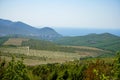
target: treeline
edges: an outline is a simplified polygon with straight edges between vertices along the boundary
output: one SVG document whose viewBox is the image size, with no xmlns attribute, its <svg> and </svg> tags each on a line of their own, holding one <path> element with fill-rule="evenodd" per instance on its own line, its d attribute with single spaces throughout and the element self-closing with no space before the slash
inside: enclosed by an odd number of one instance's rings
<svg viewBox="0 0 120 80">
<path fill-rule="evenodd" d="M 23 64 L 23 57 L 21 60 L 15 61 L 15 59 L 13 56 L 11 61 L 7 63 L 4 58 L 4 60 L 3 61 L 0 57 L 0 80 L 120 80 L 120 52 L 118 52 L 116 56 L 114 61 L 110 63 L 103 60 L 97 59 L 99 60 L 91 61 L 85 61 L 87 60 L 79 61 L 68 62 L 61 64 L 58 63 L 54 64 L 46 64 L 35 66 L 27 66 Z"/>
</svg>

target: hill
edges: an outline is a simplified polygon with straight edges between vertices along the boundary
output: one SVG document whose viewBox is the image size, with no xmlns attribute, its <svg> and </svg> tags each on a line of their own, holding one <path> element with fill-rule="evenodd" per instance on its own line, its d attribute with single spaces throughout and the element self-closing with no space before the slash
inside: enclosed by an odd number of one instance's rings
<svg viewBox="0 0 120 80">
<path fill-rule="evenodd" d="M 79 46 L 64 46 L 58 45 L 49 41 L 40 40 L 34 39 L 20 38 L 7 38 L 9 39 L 4 39 L 6 40 L 2 41 L 1 46 L 2 44 L 1 49 L 3 46 L 7 52 L 7 48 L 11 48 L 11 47 L 13 48 L 22 47 L 26 49 L 26 47 L 30 46 L 29 47 L 29 49 L 40 50 L 50 51 L 57 52 L 62 52 L 71 53 L 69 54 L 73 53 L 77 53 L 79 55 L 94 56 L 92 57 L 101 56 L 104 54 L 108 56 L 109 55 L 113 55 L 111 51 L 104 50 L 96 48 L 91 47 Z M 9 53 L 11 51 L 10 49 Z"/>
<path fill-rule="evenodd" d="M 97 54 L 98 55 L 102 53 L 104 54 L 105 53 L 110 53 L 112 52 L 105 51 L 101 49 L 93 48 L 89 47 L 85 47 L 81 46 L 82 47 L 68 46 L 62 46 L 55 44 L 51 42 L 40 40 L 35 40 L 31 39 L 27 41 L 24 41 L 22 44 L 22 46 L 29 46 L 31 50 L 32 49 L 42 50 L 53 51 L 67 52 L 72 53 L 78 53 L 82 54 L 80 53 L 84 54 L 89 53 L 90 55 L 95 54 L 93 55 Z"/>
<path fill-rule="evenodd" d="M 99 48 L 107 50 L 115 51 L 120 50 L 120 37 L 114 35 L 109 33 L 104 33 L 102 34 L 91 34 L 83 36 L 68 37 L 63 37 L 65 38 L 58 39 L 54 41 L 55 43 L 65 45 L 80 46 L 86 46 Z"/>
<path fill-rule="evenodd" d="M 41 39 L 46 40 L 52 40 L 62 37 L 62 36 L 53 29 L 48 27 L 40 28 L 41 29 L 37 28 L 36 28 L 25 23 L 19 21 L 17 22 L 13 22 L 9 20 L 0 19 L 0 36 L 12 35 L 13 36 L 17 35 L 18 36 L 29 36 L 29 37 Z"/>
</svg>

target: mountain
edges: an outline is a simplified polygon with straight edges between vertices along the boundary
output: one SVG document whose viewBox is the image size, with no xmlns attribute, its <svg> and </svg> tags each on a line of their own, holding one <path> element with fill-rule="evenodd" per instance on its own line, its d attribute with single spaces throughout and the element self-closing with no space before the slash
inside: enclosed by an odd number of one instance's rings
<svg viewBox="0 0 120 80">
<path fill-rule="evenodd" d="M 62 37 L 61 35 L 57 33 L 54 29 L 48 27 L 40 28 L 41 29 L 37 28 L 36 28 L 25 23 L 19 21 L 17 22 L 13 22 L 9 20 L 0 19 L 0 34 L 1 36 L 10 35 L 21 35 L 28 36 L 41 39 L 48 40 L 52 40 Z"/>
<path fill-rule="evenodd" d="M 104 33 L 102 34 L 90 34 L 83 36 L 68 37 L 64 37 L 56 40 L 54 42 L 58 44 L 66 45 L 79 46 L 86 46 L 100 48 L 102 49 L 114 51 L 114 52 L 120 50 L 120 37 L 118 36 L 113 35 L 113 34 L 108 33 Z"/>
<path fill-rule="evenodd" d="M 59 34 L 53 29 L 48 27 L 44 27 L 44 28 L 39 29 L 39 37 L 43 39 L 53 40 L 54 39 L 60 38 L 63 37 Z"/>
</svg>

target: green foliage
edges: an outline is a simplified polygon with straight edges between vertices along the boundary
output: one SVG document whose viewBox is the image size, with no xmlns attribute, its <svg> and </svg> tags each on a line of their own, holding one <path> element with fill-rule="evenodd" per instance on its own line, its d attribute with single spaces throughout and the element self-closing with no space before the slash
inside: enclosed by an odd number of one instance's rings
<svg viewBox="0 0 120 80">
<path fill-rule="evenodd" d="M 84 76 L 83 72 L 85 69 L 85 65 L 80 65 L 80 63 L 78 62 L 74 62 L 76 63 L 69 62 L 71 63 L 59 64 L 54 64 L 40 65 L 34 68 L 33 70 L 33 74 L 39 76 L 41 80 L 44 80 L 42 79 L 47 80 L 82 80 L 83 78 L 83 74 Z"/>
<path fill-rule="evenodd" d="M 114 77 L 116 80 L 119 80 L 120 78 L 120 52 L 117 52 L 116 56 L 116 60 L 115 60 L 113 69 Z"/>
<path fill-rule="evenodd" d="M 68 70 L 64 71 L 63 76 L 62 75 L 63 80 L 67 80 L 69 75 L 68 71 L 66 71 Z"/>
<path fill-rule="evenodd" d="M 57 80 L 58 75 L 57 71 L 56 71 L 52 72 L 52 73 L 49 78 L 51 80 Z"/>
<path fill-rule="evenodd" d="M 117 54 L 115 60 L 113 62 L 109 62 L 109 63 L 104 60 L 98 59 L 92 60 L 86 61 L 88 60 L 80 60 L 68 62 L 60 64 L 61 63 L 48 64 L 44 64 L 36 66 L 30 66 L 26 67 L 23 63 L 23 57 L 22 60 L 15 61 L 15 59 L 13 56 L 12 59 L 7 65 L 5 59 L 3 60 L 2 61 L 0 56 L 0 79 L 3 80 L 119 80 L 120 78 L 120 52 L 117 52 Z"/>
<path fill-rule="evenodd" d="M 64 37 L 60 39 L 54 41 L 55 43 L 65 45 L 80 46 L 86 46 L 99 48 L 107 50 L 112 50 L 110 51 L 117 52 L 115 51 L 120 50 L 120 44 L 119 46 L 120 42 L 120 37 L 107 33 L 103 33 L 105 34 L 91 34 L 84 36 L 69 37 Z"/>
<path fill-rule="evenodd" d="M 6 63 L 5 58 L 3 61 L 0 56 L 0 78 L 1 80 L 4 76 L 5 72 L 4 72 L 6 68 Z"/>
<path fill-rule="evenodd" d="M 2 78 L 0 79 L 5 80 L 30 80 L 27 74 L 27 69 L 25 65 L 23 64 L 23 60 L 20 60 L 16 62 L 14 57 L 12 57 L 12 59 L 8 64 L 4 70 L 4 73 Z M 2 64 L 1 63 L 1 65 L 2 65 Z"/>
<path fill-rule="evenodd" d="M 0 37 L 0 46 L 2 46 L 4 42 L 8 40 L 10 38 L 6 37 Z"/>
</svg>

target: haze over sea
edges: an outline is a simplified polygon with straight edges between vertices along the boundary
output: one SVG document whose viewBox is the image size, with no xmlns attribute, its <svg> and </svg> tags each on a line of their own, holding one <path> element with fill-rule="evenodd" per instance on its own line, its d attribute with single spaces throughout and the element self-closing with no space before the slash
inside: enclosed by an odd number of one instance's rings
<svg viewBox="0 0 120 80">
<path fill-rule="evenodd" d="M 52 28 L 54 29 L 59 33 L 63 35 L 64 36 L 81 36 L 90 34 L 94 33 L 98 34 L 105 33 L 110 33 L 115 35 L 120 36 L 120 29 L 100 29 L 90 28 L 92 29 L 84 28 Z"/>
<path fill-rule="evenodd" d="M 14 21 L 21 21 L 35 27 L 40 26 L 37 28 L 45 27 L 45 26 L 49 27 L 52 26 L 51 28 L 55 29 L 57 32 L 65 36 L 75 36 L 86 35 L 90 33 L 111 33 L 120 36 L 120 0 L 0 0 L 0 18 L 2 19 L 6 19 Z"/>
</svg>

